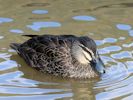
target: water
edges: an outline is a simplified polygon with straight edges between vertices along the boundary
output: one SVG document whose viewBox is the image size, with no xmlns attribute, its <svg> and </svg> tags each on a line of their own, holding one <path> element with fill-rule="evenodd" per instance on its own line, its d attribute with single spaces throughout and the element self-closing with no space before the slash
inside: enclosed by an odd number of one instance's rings
<svg viewBox="0 0 133 100">
<path fill-rule="evenodd" d="M 87 1 L 79 0 L 49 0 L 45 1 L 39 0 L 35 1 L 31 0 L 22 1 L 24 0 L 0 0 L 0 58 L 0 100 L 56 100 L 113 100 L 132 100 L 133 96 L 133 42 L 132 44 L 133 38 L 133 9 L 132 11 L 133 5 L 132 0 L 112 0 L 108 1 L 104 0 L 85 0 Z M 15 51 L 10 48 L 9 45 L 12 42 L 22 42 L 29 39 L 21 36 L 23 34 L 73 34 L 81 36 L 82 35 L 87 35 L 93 38 L 98 46 L 98 50 L 102 59 L 106 66 L 107 73 L 102 76 L 101 75 L 101 79 L 76 80 L 72 79 L 64 79 L 59 77 L 55 77 L 50 75 L 45 75 L 31 68 L 17 55 Z"/>
</svg>

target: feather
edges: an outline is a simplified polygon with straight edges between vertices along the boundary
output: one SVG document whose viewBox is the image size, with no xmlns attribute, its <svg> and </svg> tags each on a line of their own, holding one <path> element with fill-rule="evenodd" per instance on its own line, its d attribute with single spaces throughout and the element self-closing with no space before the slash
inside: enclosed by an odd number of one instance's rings
<svg viewBox="0 0 133 100">
<path fill-rule="evenodd" d="M 35 37 L 40 35 L 21 35 L 23 36 L 30 37 Z"/>
<path fill-rule="evenodd" d="M 10 46 L 12 49 L 17 50 L 18 50 L 18 49 L 20 45 L 21 44 L 15 43 L 11 43 Z"/>
</svg>

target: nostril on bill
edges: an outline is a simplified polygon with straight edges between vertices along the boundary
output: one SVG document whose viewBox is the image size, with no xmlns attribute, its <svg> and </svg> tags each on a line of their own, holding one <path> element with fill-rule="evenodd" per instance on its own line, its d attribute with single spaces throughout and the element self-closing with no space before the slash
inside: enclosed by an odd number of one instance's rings
<svg viewBox="0 0 133 100">
<path fill-rule="evenodd" d="M 103 74 L 107 73 L 105 72 L 107 71 L 103 70 Z"/>
</svg>

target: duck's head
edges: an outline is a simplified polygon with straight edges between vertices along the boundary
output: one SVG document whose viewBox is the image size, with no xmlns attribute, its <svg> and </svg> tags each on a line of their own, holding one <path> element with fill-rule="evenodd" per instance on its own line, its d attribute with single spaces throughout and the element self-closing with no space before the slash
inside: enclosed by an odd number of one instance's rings
<svg viewBox="0 0 133 100">
<path fill-rule="evenodd" d="M 84 65 L 88 65 L 89 63 L 90 67 L 91 67 L 95 70 L 101 74 L 105 73 L 105 68 L 103 63 L 97 51 L 96 45 L 94 41 L 90 38 L 86 37 L 79 37 L 78 40 L 74 41 L 73 43 L 72 50 L 72 54 L 76 60 L 80 63 Z"/>
</svg>

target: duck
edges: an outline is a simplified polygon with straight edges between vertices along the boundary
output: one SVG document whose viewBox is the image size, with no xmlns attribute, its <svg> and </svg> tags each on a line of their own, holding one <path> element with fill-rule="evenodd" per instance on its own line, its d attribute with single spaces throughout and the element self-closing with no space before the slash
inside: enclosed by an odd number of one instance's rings
<svg viewBox="0 0 133 100">
<path fill-rule="evenodd" d="M 96 44 L 94 41 L 94 40 L 87 36 L 64 35 L 63 35 L 22 35 L 27 37 L 31 38 L 22 43 L 11 43 L 10 46 L 13 49 L 23 58 L 28 65 L 32 67 L 41 72 L 51 74 L 55 76 L 58 76 L 72 78 L 76 78 L 85 79 L 98 77 L 105 73 L 105 68 L 104 64 L 99 55 L 98 52 Z"/>
</svg>

